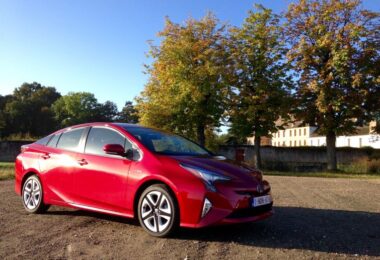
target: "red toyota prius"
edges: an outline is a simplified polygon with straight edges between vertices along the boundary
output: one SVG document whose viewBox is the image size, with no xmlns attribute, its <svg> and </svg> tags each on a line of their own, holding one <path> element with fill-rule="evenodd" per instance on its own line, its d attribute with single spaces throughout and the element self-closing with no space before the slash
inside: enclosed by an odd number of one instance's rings
<svg viewBox="0 0 380 260">
<path fill-rule="evenodd" d="M 198 145 L 180 136 L 137 125 L 120 123 L 89 123 L 62 129 L 29 145 L 23 146 L 21 154 L 16 158 L 16 169 L 15 190 L 21 196 L 24 207 L 29 213 L 43 213 L 52 205 L 65 206 L 131 218 L 137 217 L 141 225 L 150 235 L 162 237 L 172 233 L 178 226 L 196 228 L 221 224 L 249 222 L 264 219 L 272 215 L 272 200 L 269 183 L 263 179 L 260 171 L 215 155 Z"/>
</svg>

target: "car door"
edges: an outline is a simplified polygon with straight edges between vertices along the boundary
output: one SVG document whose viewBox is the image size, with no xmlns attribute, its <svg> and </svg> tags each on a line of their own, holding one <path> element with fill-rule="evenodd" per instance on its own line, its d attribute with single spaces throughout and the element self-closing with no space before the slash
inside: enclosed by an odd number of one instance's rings
<svg viewBox="0 0 380 260">
<path fill-rule="evenodd" d="M 45 150 L 40 159 L 40 169 L 43 176 L 45 191 L 48 197 L 55 202 L 66 203 L 71 203 L 73 200 L 74 183 L 73 174 L 80 165 L 77 160 L 79 150 L 82 137 L 85 135 L 86 128 L 79 128 L 71 129 L 62 133 L 57 134 L 52 137 L 48 143 Z"/>
<path fill-rule="evenodd" d="M 126 197 L 128 172 L 132 161 L 122 156 L 106 154 L 103 150 L 104 145 L 109 144 L 119 144 L 126 148 L 131 148 L 131 143 L 120 133 L 113 129 L 105 127 L 92 127 L 87 136 L 84 152 L 79 155 L 78 160 L 82 162 L 80 169 L 74 174 L 75 190 L 75 199 L 78 204 L 94 210 L 103 210 L 122 213 L 126 213 Z"/>
</svg>

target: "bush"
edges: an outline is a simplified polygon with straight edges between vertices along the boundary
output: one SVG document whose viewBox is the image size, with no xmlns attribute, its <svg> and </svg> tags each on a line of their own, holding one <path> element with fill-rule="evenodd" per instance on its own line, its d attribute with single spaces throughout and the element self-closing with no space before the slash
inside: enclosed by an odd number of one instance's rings
<svg viewBox="0 0 380 260">
<path fill-rule="evenodd" d="M 351 173 L 369 173 L 380 174 L 380 159 L 377 159 L 373 158 L 371 159 L 362 159 L 352 163 L 348 164 L 342 164 L 338 165 L 338 169 L 344 172 Z"/>
</svg>

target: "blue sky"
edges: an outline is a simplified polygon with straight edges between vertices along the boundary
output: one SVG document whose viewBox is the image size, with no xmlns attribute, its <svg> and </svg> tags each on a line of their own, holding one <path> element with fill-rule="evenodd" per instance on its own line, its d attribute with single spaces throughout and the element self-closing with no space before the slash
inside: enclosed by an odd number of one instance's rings
<svg viewBox="0 0 380 260">
<path fill-rule="evenodd" d="M 37 81 L 44 85 L 56 87 L 63 95 L 70 91 L 86 91 L 94 93 L 98 100 L 102 102 L 109 100 L 116 102 L 120 110 L 126 100 L 131 100 L 141 92 L 148 77 L 143 74 L 143 63 L 149 63 L 146 53 L 149 49 L 148 40 L 158 40 L 156 34 L 163 28 L 165 16 L 169 16 L 174 22 L 181 22 L 190 17 L 199 18 L 205 15 L 207 11 L 213 11 L 220 20 L 228 22 L 234 25 L 240 25 L 254 3 L 260 3 L 279 12 L 286 10 L 290 0 L 253 1 L 243 0 L 203 0 L 192 1 L 188 0 L 114 1 L 87 1 L 83 0 L 47 1 L 33 0 L 35 1 L 2 0 L 0 8 L 0 94 L 4 95 L 12 93 L 13 89 L 25 82 Z M 380 0 L 368 0 L 363 3 L 366 8 L 373 10 L 380 11 Z"/>
</svg>

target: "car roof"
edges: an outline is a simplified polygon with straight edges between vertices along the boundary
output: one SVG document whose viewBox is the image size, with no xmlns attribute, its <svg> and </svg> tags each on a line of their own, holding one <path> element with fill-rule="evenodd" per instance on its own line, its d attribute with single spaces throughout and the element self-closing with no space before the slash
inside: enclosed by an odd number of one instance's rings
<svg viewBox="0 0 380 260">
<path fill-rule="evenodd" d="M 86 123 L 69 126 L 65 128 L 55 131 L 53 134 L 64 132 L 68 130 L 82 127 L 97 126 L 114 126 L 121 127 L 125 129 L 132 128 L 146 128 L 146 127 L 136 124 L 125 123 L 117 122 L 92 122 L 90 123 Z"/>
</svg>

